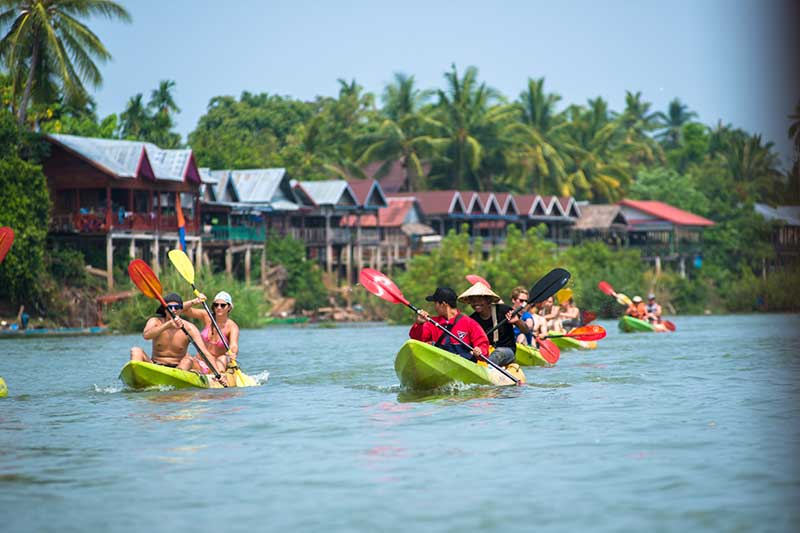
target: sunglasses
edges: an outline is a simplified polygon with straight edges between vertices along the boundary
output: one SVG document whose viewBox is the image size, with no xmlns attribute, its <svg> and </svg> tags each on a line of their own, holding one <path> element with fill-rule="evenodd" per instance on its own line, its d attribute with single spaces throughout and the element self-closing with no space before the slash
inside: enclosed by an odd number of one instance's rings
<svg viewBox="0 0 800 533">
<path fill-rule="evenodd" d="M 517 298 L 513 299 L 521 303 L 527 303 L 528 300 L 526 299 Z"/>
<path fill-rule="evenodd" d="M 215 302 L 211 305 L 215 308 L 220 308 L 224 309 L 224 308 L 228 307 L 229 304 L 225 303 L 217 303 Z"/>
<path fill-rule="evenodd" d="M 178 311 L 183 309 L 183 306 L 179 304 L 169 304 L 168 303 L 167 308 L 173 311 Z"/>
</svg>

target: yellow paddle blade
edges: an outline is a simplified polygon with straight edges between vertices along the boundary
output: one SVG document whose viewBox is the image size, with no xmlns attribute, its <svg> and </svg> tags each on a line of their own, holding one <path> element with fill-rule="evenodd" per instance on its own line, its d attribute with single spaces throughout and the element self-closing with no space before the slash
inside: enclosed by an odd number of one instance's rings
<svg viewBox="0 0 800 533">
<path fill-rule="evenodd" d="M 571 288 L 565 288 L 560 290 L 555 294 L 559 304 L 562 304 L 568 300 L 573 297 L 573 292 Z"/>
<path fill-rule="evenodd" d="M 619 293 L 617 293 L 616 299 L 621 305 L 625 305 L 627 306 L 632 305 L 632 301 L 627 295 Z"/>
<path fill-rule="evenodd" d="M 168 257 L 181 276 L 191 284 L 194 284 L 195 276 L 195 271 L 190 259 L 182 250 L 176 249 L 169 251 Z"/>
<path fill-rule="evenodd" d="M 257 384 L 256 380 L 250 376 L 243 373 L 240 369 L 234 370 L 234 376 L 237 387 L 245 387 L 256 386 Z"/>
</svg>

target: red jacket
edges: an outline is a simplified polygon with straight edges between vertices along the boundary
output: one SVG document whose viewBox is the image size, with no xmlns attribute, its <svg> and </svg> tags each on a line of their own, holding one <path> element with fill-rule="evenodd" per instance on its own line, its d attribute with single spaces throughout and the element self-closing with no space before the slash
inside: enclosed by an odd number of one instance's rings
<svg viewBox="0 0 800 533">
<path fill-rule="evenodd" d="M 437 323 L 451 327 L 451 331 L 459 337 L 464 342 L 471 346 L 480 348 L 483 355 L 488 355 L 489 351 L 489 344 L 487 336 L 479 324 L 467 315 L 461 314 L 461 317 L 456 324 L 452 326 L 454 320 L 447 321 L 443 316 L 431 317 Z M 435 344 L 442 335 L 445 335 L 444 343 L 451 343 L 461 346 L 457 341 L 429 322 L 426 322 L 422 324 L 414 323 L 411 328 L 409 334 L 410 338 L 420 341 Z"/>
</svg>

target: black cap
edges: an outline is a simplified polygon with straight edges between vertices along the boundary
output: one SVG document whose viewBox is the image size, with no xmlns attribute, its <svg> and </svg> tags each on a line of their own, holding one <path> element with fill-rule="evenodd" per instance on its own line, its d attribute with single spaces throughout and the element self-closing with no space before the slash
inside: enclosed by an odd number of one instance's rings
<svg viewBox="0 0 800 533">
<path fill-rule="evenodd" d="M 438 287 L 434 293 L 426 297 L 426 301 L 435 302 L 443 302 L 447 303 L 450 307 L 457 308 L 457 296 L 455 292 L 451 288 L 447 287 Z"/>
</svg>

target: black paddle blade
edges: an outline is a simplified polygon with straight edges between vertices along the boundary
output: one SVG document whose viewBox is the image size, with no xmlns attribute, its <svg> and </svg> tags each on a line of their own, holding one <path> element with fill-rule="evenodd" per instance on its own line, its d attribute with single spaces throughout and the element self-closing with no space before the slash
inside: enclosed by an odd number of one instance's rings
<svg viewBox="0 0 800 533">
<path fill-rule="evenodd" d="M 555 268 L 538 281 L 530 290 L 528 303 L 538 303 L 543 301 L 552 296 L 565 286 L 571 275 L 567 270 L 560 268 Z"/>
</svg>

